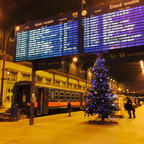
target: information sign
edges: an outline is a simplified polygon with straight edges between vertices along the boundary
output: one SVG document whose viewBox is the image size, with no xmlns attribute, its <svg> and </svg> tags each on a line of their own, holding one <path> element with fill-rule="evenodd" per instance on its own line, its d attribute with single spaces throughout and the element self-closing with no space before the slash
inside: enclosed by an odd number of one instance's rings
<svg viewBox="0 0 144 144">
<path fill-rule="evenodd" d="M 107 50 L 121 48 L 132 47 L 144 45 L 144 18 L 143 20 L 144 14 L 144 6 L 137 6 L 139 7 L 135 7 L 123 10 L 96 16 L 88 17 L 83 19 L 84 27 L 84 53 L 93 52 L 104 50 Z"/>
</svg>

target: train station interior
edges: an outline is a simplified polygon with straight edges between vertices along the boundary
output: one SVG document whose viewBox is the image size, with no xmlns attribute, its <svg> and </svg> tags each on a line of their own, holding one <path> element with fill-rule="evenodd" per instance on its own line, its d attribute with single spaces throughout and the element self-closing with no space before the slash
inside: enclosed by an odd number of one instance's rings
<svg viewBox="0 0 144 144">
<path fill-rule="evenodd" d="M 96 143 L 103 144 L 107 142 L 119 144 L 133 144 L 137 143 L 144 144 L 143 124 L 144 116 L 144 30 L 144 0 L 52 0 L 54 1 L 47 0 L 9 0 L 1 1 L 0 10 L 0 132 L 0 144 L 8 144 L 26 143 L 31 144 L 44 143 L 65 144 L 63 143 L 76 144 L 82 144 Z M 106 117 L 105 122 L 99 122 L 99 115 L 90 116 L 85 113 L 90 89 L 94 86 L 93 82 L 94 76 L 94 70 L 99 57 L 104 60 L 108 76 L 108 85 L 114 98 L 114 103 L 117 107 L 117 111 L 111 116 Z M 129 114 L 124 105 L 129 98 L 135 106 L 135 118 L 130 118 Z M 17 116 L 11 117 L 13 107 L 18 106 Z M 69 118 L 67 109 L 69 101 L 71 105 L 71 115 Z"/>
</svg>

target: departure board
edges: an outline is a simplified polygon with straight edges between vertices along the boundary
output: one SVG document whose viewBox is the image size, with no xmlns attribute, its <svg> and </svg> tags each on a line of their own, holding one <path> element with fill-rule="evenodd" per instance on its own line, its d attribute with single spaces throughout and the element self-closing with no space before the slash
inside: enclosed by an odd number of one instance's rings
<svg viewBox="0 0 144 144">
<path fill-rule="evenodd" d="M 107 4 L 105 3 L 95 7 L 90 8 L 86 11 L 81 11 L 70 14 L 59 15 L 56 17 L 29 23 L 16 27 L 15 32 L 16 38 L 15 57 L 15 61 L 27 61 L 50 58 L 65 56 L 71 55 L 80 54 L 94 53 L 100 51 L 106 51 L 114 49 L 118 49 L 131 47 L 144 46 L 144 0 L 123 0 L 120 2 Z"/>
<path fill-rule="evenodd" d="M 59 24 L 55 25 L 48 26 L 36 29 L 20 32 L 17 33 L 16 53 L 16 55 L 15 60 L 18 61 L 30 60 L 41 59 L 45 58 L 61 56 L 68 55 L 77 54 L 78 52 L 78 21 L 76 20 L 74 21 L 72 21 Z"/>
<path fill-rule="evenodd" d="M 98 51 L 115 49 L 119 48 L 132 47 L 144 45 L 144 5 L 140 6 L 118 11 L 104 14 L 85 18 L 83 19 L 84 27 L 84 53 L 94 52 Z"/>
</svg>

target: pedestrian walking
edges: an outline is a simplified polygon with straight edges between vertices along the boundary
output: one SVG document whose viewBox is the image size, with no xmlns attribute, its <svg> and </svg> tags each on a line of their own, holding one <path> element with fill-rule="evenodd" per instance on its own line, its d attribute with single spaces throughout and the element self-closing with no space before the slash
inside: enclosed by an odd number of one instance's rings
<svg viewBox="0 0 144 144">
<path fill-rule="evenodd" d="M 68 105 L 67 105 L 69 116 L 71 116 L 71 106 L 70 101 L 68 101 Z"/>
<path fill-rule="evenodd" d="M 127 99 L 126 97 L 127 101 L 124 105 L 124 107 L 127 111 L 130 119 L 132 116 L 133 113 L 133 118 L 135 118 L 135 108 L 132 104 L 132 103 L 131 99 L 127 97 Z"/>
</svg>

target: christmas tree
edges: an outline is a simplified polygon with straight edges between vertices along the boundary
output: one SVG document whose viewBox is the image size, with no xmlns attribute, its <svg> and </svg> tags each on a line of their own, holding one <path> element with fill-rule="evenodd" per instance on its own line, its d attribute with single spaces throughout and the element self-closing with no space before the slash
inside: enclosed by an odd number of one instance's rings
<svg viewBox="0 0 144 144">
<path fill-rule="evenodd" d="M 93 74 L 91 84 L 91 86 L 88 91 L 88 95 L 86 99 L 86 107 L 85 112 L 89 115 L 87 116 L 91 115 L 98 114 L 102 121 L 110 115 L 116 110 L 116 107 L 113 102 L 113 96 L 112 92 L 110 88 L 108 74 L 108 70 L 105 66 L 105 59 L 103 59 L 100 57 L 98 58 L 97 59 L 95 65 L 93 69 Z"/>
</svg>

